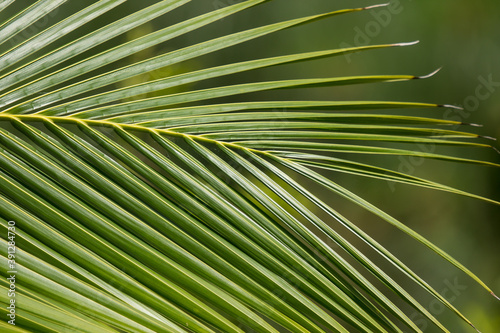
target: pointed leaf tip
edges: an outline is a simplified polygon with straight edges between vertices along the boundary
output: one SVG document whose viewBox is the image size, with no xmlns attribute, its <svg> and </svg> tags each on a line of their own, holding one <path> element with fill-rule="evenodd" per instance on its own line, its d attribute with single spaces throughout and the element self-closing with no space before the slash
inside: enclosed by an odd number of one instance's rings
<svg viewBox="0 0 500 333">
<path fill-rule="evenodd" d="M 491 292 L 491 293 L 493 296 L 494 297 L 498 300 L 500 301 L 500 297 L 498 297 L 495 293 Z"/>
<path fill-rule="evenodd" d="M 410 46 L 418 44 L 421 41 L 417 40 L 412 42 L 399 43 L 391 44 L 394 46 Z"/>
<path fill-rule="evenodd" d="M 415 79 L 426 79 L 431 77 L 438 73 L 442 68 L 442 67 L 439 68 L 429 74 L 422 76 L 416 76 Z"/>
<path fill-rule="evenodd" d="M 439 107 L 448 108 L 456 109 L 459 110 L 463 110 L 463 108 L 458 106 L 447 104 L 441 104 L 443 105 L 439 105 Z"/>
<path fill-rule="evenodd" d="M 461 125 L 464 125 L 476 127 L 483 127 L 483 125 L 481 124 L 470 123 L 462 122 Z"/>
<path fill-rule="evenodd" d="M 471 327 L 475 330 L 477 331 L 475 332 L 482 333 L 479 329 L 475 327 L 476 326 L 471 323 L 469 323 Z"/>
<path fill-rule="evenodd" d="M 390 3 L 386 3 L 384 4 L 380 4 L 369 6 L 363 8 L 364 10 L 376 8 L 381 7 L 385 7 L 389 5 L 390 5 Z"/>
<path fill-rule="evenodd" d="M 489 136 L 486 136 L 478 135 L 479 138 L 487 139 L 490 140 L 497 141 L 497 139 L 493 137 Z"/>
</svg>

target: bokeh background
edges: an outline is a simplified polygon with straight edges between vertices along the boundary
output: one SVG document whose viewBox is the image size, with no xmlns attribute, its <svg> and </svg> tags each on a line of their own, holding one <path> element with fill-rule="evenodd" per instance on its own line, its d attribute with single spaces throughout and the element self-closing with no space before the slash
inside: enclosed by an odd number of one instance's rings
<svg viewBox="0 0 500 333">
<path fill-rule="evenodd" d="M 465 111 L 442 109 L 401 111 L 397 113 L 450 119 L 485 125 L 481 127 L 462 127 L 480 134 L 500 138 L 500 3 L 496 0 L 392 0 L 389 7 L 335 17 L 284 31 L 127 81 L 125 85 L 194 69 L 262 57 L 369 44 L 407 42 L 419 40 L 419 45 L 365 52 L 352 55 L 266 69 L 222 78 L 178 89 L 184 90 L 216 85 L 263 80 L 371 74 L 404 74 L 425 75 L 442 66 L 441 71 L 432 78 L 406 82 L 272 92 L 233 97 L 225 101 L 265 99 L 393 100 L 465 105 Z M 339 174 L 330 174 L 335 180 L 377 205 L 446 250 L 474 272 L 500 295 L 500 207 L 477 200 L 420 188 Z M 483 332 L 500 332 L 500 303 L 465 275 L 422 246 L 363 210 L 320 193 L 344 214 L 364 228 L 440 291 Z M 346 8 L 376 5 L 374 0 L 274 0 L 120 61 L 122 65 L 198 42 L 264 24 Z M 426 160 L 412 160 L 395 157 L 365 159 L 356 155 L 356 160 L 373 163 L 421 176 L 500 201 L 500 169 Z M 194 0 L 190 4 L 106 44 L 102 48 L 149 33 L 153 30 L 214 9 L 240 2 L 235 0 Z M 454 332 L 474 332 L 471 328 L 461 323 L 451 312 L 440 307 L 421 289 L 402 277 L 401 283 L 405 286 Z M 130 1 L 85 27 L 79 33 L 155 2 L 155 0 Z M 500 155 L 491 149 L 457 149 L 446 147 L 445 151 L 454 155 L 500 163 Z M 67 2 L 50 20 L 49 24 L 92 2 L 88 0 Z M 439 332 L 417 315 L 413 317 L 425 332 Z M 5 13 L 13 12 L 31 2 L 18 0 Z M 378 263 L 399 277 L 397 272 L 374 257 Z M 498 143 L 482 140 L 499 148 Z M 493 81 L 487 88 L 483 82 Z M 459 286 L 450 292 L 450 285 Z"/>
</svg>

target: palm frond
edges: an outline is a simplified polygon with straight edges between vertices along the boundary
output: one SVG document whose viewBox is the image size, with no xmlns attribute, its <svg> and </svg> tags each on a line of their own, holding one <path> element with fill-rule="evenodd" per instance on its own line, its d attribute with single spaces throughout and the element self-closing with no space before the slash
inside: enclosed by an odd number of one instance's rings
<svg viewBox="0 0 500 333">
<path fill-rule="evenodd" d="M 178 23 L 80 59 L 79 55 L 192 1 L 188 0 L 162 0 L 58 47 L 51 47 L 86 24 L 120 6 L 124 1 L 100 0 L 0 53 L 0 208 L 2 231 L 1 257 L 15 275 L 16 309 L 15 326 L 0 321 L 3 330 L 46 332 L 282 332 L 383 332 L 422 331 L 394 301 L 394 295 L 415 309 L 445 333 L 449 330 L 394 278 L 339 231 L 346 229 L 469 325 L 473 324 L 431 285 L 377 241 L 308 188 L 312 183 L 373 213 L 444 258 L 492 293 L 485 283 L 446 252 L 400 222 L 318 171 L 326 170 L 398 182 L 463 195 L 499 204 L 495 201 L 419 177 L 338 157 L 337 152 L 371 155 L 404 155 L 497 167 L 496 163 L 388 146 L 392 143 L 447 145 L 481 148 L 492 146 L 470 140 L 484 137 L 466 131 L 446 129 L 447 125 L 466 125 L 456 121 L 380 113 L 387 109 L 440 108 L 450 106 L 428 103 L 379 101 L 273 101 L 223 102 L 221 98 L 277 89 L 324 87 L 415 80 L 429 76 L 389 75 L 316 78 L 245 83 L 149 97 L 144 94 L 251 70 L 360 52 L 414 44 L 399 43 L 309 52 L 239 62 L 179 74 L 116 89 L 117 82 L 221 50 L 268 34 L 320 20 L 371 9 L 376 6 L 335 11 L 262 26 L 216 38 L 121 67 L 116 61 L 206 26 L 218 20 L 269 1 L 247 0 Z M 39 1 L 0 25 L 0 43 L 2 47 L 24 29 L 67 1 Z M 7 296 L 10 286 L 4 279 L 0 300 L 4 313 L 11 301 Z M 0 2 L 1 11 L 13 1 Z M 15 243 L 15 256 L 7 249 Z"/>
</svg>

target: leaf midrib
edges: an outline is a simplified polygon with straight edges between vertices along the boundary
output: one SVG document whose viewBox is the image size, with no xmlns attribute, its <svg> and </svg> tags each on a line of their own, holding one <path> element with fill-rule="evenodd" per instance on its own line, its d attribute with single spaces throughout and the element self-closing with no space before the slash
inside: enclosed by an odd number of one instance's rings
<svg viewBox="0 0 500 333">
<path fill-rule="evenodd" d="M 287 160 L 289 159 L 275 155 L 269 152 L 257 149 L 246 147 L 228 142 L 211 139 L 202 136 L 176 132 L 168 129 L 147 127 L 133 124 L 126 124 L 103 120 L 99 120 L 75 118 L 67 116 L 65 117 L 43 116 L 31 115 L 20 115 L 0 114 L 0 120 L 21 120 L 26 119 L 30 121 L 51 122 L 57 123 L 84 124 L 95 126 L 99 126 L 134 130 L 154 134 L 160 134 L 178 137 L 181 138 L 188 138 L 207 143 L 216 144 L 221 144 L 225 146 L 252 152 L 263 155 L 269 155 L 275 158 Z"/>
</svg>

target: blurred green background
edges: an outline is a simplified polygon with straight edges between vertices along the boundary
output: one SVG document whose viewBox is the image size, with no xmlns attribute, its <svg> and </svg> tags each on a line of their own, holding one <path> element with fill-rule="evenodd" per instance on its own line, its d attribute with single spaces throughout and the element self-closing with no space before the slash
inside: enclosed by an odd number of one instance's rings
<svg viewBox="0 0 500 333">
<path fill-rule="evenodd" d="M 261 93 L 224 99 L 228 101 L 262 99 L 396 100 L 464 105 L 465 111 L 442 109 L 402 111 L 398 113 L 457 120 L 485 125 L 481 128 L 473 127 L 460 128 L 500 139 L 500 3 L 496 0 L 394 0 L 389 7 L 335 17 L 287 30 L 145 76 L 131 79 L 127 84 L 194 69 L 262 57 L 369 44 L 407 42 L 419 40 L 419 45 L 365 52 L 352 55 L 272 68 L 213 80 L 182 89 L 202 88 L 206 86 L 263 80 L 369 74 L 404 74 L 425 75 L 442 66 L 441 71 L 432 78 L 407 82 Z M 335 180 L 377 205 L 431 240 L 463 263 L 500 295 L 500 207 L 476 200 L 419 188 L 338 174 L 331 174 Z M 444 295 L 484 332 L 500 332 L 500 303 L 462 273 L 422 246 L 368 213 L 339 200 L 334 206 L 369 232 L 425 278 L 439 291 L 446 291 Z M 121 65 L 198 42 L 260 25 L 339 9 L 375 5 L 373 0 L 274 0 L 234 16 L 121 61 Z M 443 162 L 404 159 L 395 157 L 365 159 L 354 157 L 358 160 L 377 164 L 431 179 L 500 201 L 500 170 L 492 168 Z M 106 47 L 208 11 L 239 2 L 235 0 L 196 0 L 146 26 L 101 46 Z M 464 325 L 450 312 L 441 308 L 421 289 L 405 279 L 400 282 L 414 293 L 432 313 L 450 327 L 451 332 L 473 332 L 471 328 Z M 131 1 L 83 28 L 89 32 L 96 26 L 156 2 L 152 0 Z M 455 155 L 500 163 L 500 155 L 491 149 L 456 149 L 447 147 L 443 150 Z M 49 21 L 53 22 L 94 1 L 68 1 Z M 417 315 L 413 317 L 425 332 L 439 332 Z M 17 1 L 4 13 L 13 12 L 31 2 Z M 449 290 L 450 285 L 460 285 L 456 290 Z M 324 193 L 325 200 L 337 200 Z M 498 143 L 482 140 L 498 147 Z M 67 40 L 78 36 L 73 33 Z"/>
</svg>

